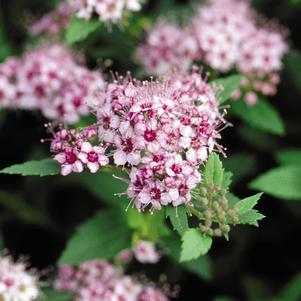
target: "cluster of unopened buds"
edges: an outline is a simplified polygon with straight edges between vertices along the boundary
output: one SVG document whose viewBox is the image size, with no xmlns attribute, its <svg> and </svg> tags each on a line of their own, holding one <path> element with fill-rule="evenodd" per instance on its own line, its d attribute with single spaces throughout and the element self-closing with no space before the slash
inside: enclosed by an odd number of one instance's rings
<svg viewBox="0 0 301 301">
<path fill-rule="evenodd" d="M 89 104 L 92 103 L 99 92 L 104 86 L 104 81 L 100 72 L 93 72 L 77 63 L 70 52 L 62 46 L 56 44 L 51 46 L 46 45 L 28 52 L 21 58 L 9 58 L 0 65 L 0 108 L 36 110 L 40 110 L 46 118 L 65 122 L 66 123 L 74 123 L 79 121 L 80 117 L 89 114 Z"/>
<path fill-rule="evenodd" d="M 12 258 L 8 256 L 0 256 L 0 301 L 31 301 L 36 300 L 40 295 L 38 284 L 38 277 L 34 275 L 34 271 L 28 271 L 25 262 L 14 262 Z"/>
<path fill-rule="evenodd" d="M 279 25 L 269 22 L 263 22 L 261 17 L 251 7 L 250 0 L 208 0 L 208 4 L 200 6 L 197 13 L 186 27 L 182 27 L 161 20 L 148 31 L 145 43 L 138 48 L 136 55 L 139 61 L 144 67 L 145 72 L 152 75 L 161 75 L 175 68 L 187 70 L 195 60 L 200 60 L 214 70 L 223 73 L 233 72 L 235 70 L 245 75 L 241 89 L 233 94 L 233 99 L 244 98 L 248 104 L 255 104 L 259 95 L 272 95 L 276 93 L 279 80 L 278 74 L 282 67 L 282 59 L 288 48 L 285 38 L 284 30 Z"/>
<path fill-rule="evenodd" d="M 128 78 L 120 77 L 106 87 L 99 97 L 98 104 L 94 107 L 98 123 L 83 129 L 72 130 L 60 129 L 54 134 L 51 145 L 51 150 L 55 155 L 54 159 L 60 163 L 62 174 L 67 175 L 73 172 L 83 172 L 85 165 L 93 173 L 110 162 L 128 172 L 130 180 L 120 179 L 128 182 L 127 194 L 138 210 L 143 210 L 147 207 L 157 211 L 163 206 L 171 204 L 175 206 L 189 203 L 191 199 L 191 192 L 201 181 L 201 175 L 198 169 L 207 159 L 209 154 L 215 149 L 222 151 L 221 147 L 217 144 L 217 140 L 220 136 L 219 131 L 225 126 L 225 122 L 218 109 L 218 103 L 213 89 L 202 77 L 196 69 L 190 73 L 185 75 L 179 74 L 161 81 L 142 82 Z"/>
<path fill-rule="evenodd" d="M 131 276 L 125 275 L 118 268 L 106 261 L 97 260 L 95 261 L 87 262 L 83 263 L 77 267 L 67 265 L 60 268 L 58 279 L 56 280 L 54 285 L 57 290 L 75 293 L 75 301 L 124 301 L 169 301 L 167 287 L 162 289 L 156 287 L 155 285 L 141 281 Z"/>
</svg>

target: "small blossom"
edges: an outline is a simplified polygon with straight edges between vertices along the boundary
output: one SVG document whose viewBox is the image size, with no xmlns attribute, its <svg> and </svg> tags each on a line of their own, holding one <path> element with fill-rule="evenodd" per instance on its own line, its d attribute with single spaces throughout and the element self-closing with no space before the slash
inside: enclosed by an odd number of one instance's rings
<svg viewBox="0 0 301 301">
<path fill-rule="evenodd" d="M 37 300 L 40 294 L 38 286 L 38 278 L 30 272 L 26 270 L 26 265 L 21 262 L 14 263 L 10 257 L 6 256 L 0 258 L 0 299 L 4 301 L 16 301 L 14 300 L 23 301 L 28 301 Z"/>
<path fill-rule="evenodd" d="M 70 6 L 74 9 L 76 14 L 79 18 L 90 19 L 94 13 L 98 15 L 99 19 L 103 22 L 108 23 L 116 23 L 120 21 L 122 17 L 130 12 L 135 11 L 139 11 L 141 8 L 141 0 L 70 0 Z"/>
<path fill-rule="evenodd" d="M 156 249 L 155 244 L 151 243 L 151 242 L 139 240 L 133 250 L 135 258 L 140 262 L 143 263 L 156 263 L 159 261 L 160 257 L 160 256 L 157 250 Z"/>
<path fill-rule="evenodd" d="M 77 173 L 81 173 L 84 169 L 82 161 L 80 160 L 77 152 L 73 149 L 66 149 L 62 152 L 61 152 L 54 157 L 54 160 L 60 163 L 61 165 L 61 175 L 66 176 L 73 172 Z"/>
<path fill-rule="evenodd" d="M 79 159 L 85 164 L 86 164 L 91 173 L 96 173 L 98 170 L 100 166 L 104 166 L 108 164 L 109 163 L 109 159 L 108 158 L 105 154 L 105 150 L 103 147 L 97 146 L 93 146 L 88 142 L 83 142 L 81 146 L 81 151 L 78 156 Z"/>
</svg>

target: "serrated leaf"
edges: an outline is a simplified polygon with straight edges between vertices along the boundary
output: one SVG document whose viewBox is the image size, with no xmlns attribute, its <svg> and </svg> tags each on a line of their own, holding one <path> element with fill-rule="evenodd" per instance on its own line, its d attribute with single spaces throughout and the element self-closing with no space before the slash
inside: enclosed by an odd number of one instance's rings
<svg viewBox="0 0 301 301">
<path fill-rule="evenodd" d="M 233 174 L 232 172 L 224 172 L 222 184 L 222 186 L 225 190 L 226 189 L 230 186 L 232 182 Z"/>
<path fill-rule="evenodd" d="M 260 130 L 275 134 L 282 136 L 285 132 L 284 124 L 278 112 L 266 101 L 260 98 L 257 103 L 251 106 L 242 101 L 233 101 L 231 105 L 232 111 L 233 113 L 242 119 L 251 126 Z"/>
<path fill-rule="evenodd" d="M 60 173 L 60 169 L 59 164 L 51 159 L 43 159 L 45 160 L 35 161 L 29 161 L 22 164 L 18 164 L 5 168 L 1 170 L 0 171 L 1 174 L 19 175 L 26 176 L 41 176 L 39 177 L 56 175 Z"/>
<path fill-rule="evenodd" d="M 166 216 L 169 217 L 169 218 L 174 229 L 175 230 L 182 236 L 189 228 L 188 221 L 187 212 L 185 206 L 172 207 L 170 206 L 166 208 Z"/>
<path fill-rule="evenodd" d="M 190 229 L 186 231 L 182 237 L 182 241 L 181 252 L 180 261 L 182 262 L 189 261 L 195 259 L 196 259 L 202 255 L 203 255 L 207 254 L 212 244 L 212 238 L 208 236 L 201 234 L 199 230 L 195 229 Z"/>
<path fill-rule="evenodd" d="M 229 205 L 233 206 L 240 201 L 240 199 L 232 193 L 228 192 L 230 193 L 227 193 L 226 197 L 228 201 Z"/>
<path fill-rule="evenodd" d="M 237 207 L 238 213 L 239 214 L 243 214 L 254 208 L 258 201 L 261 197 L 263 193 L 258 193 L 258 194 L 248 197 L 242 200 L 235 204 L 236 209 Z"/>
<path fill-rule="evenodd" d="M 93 19 L 87 20 L 80 18 L 72 17 L 74 18 L 71 18 L 70 22 L 66 30 L 65 37 L 66 42 L 69 44 L 73 44 L 82 40 L 88 37 L 88 35 L 96 31 L 101 26 L 101 22 L 97 19 Z"/>
<path fill-rule="evenodd" d="M 223 174 L 224 172 L 221 160 L 220 160 L 218 155 L 214 153 L 212 153 L 209 157 L 205 166 L 204 173 L 204 181 L 208 184 L 219 184 L 221 185 L 223 181 Z"/>
<path fill-rule="evenodd" d="M 256 210 L 254 209 L 252 209 L 242 214 L 239 214 L 238 219 L 239 217 L 239 224 L 245 224 L 249 225 L 258 226 L 258 221 L 259 221 L 265 218 L 265 216 L 260 213 Z"/>
<path fill-rule="evenodd" d="M 281 164 L 284 165 L 288 165 L 301 166 L 301 150 L 299 149 L 293 149 L 291 150 L 284 150 L 277 152 L 276 157 L 277 161 Z"/>
<path fill-rule="evenodd" d="M 181 264 L 182 267 L 204 279 L 208 280 L 212 278 L 213 270 L 213 268 L 208 256 L 205 255 L 200 257 L 197 259 L 186 262 L 180 263 L 180 257 L 181 249 L 181 243 L 176 234 L 174 234 L 164 239 L 164 242 L 167 254 L 171 257 L 170 258 L 178 264 Z"/>
<path fill-rule="evenodd" d="M 259 190 L 276 197 L 286 200 L 301 200 L 301 168 L 294 166 L 285 166 L 273 169 L 262 175 L 250 183 L 250 187 L 255 190 Z"/>
<path fill-rule="evenodd" d="M 73 300 L 73 296 L 71 293 L 65 292 L 61 292 L 54 290 L 50 288 L 43 290 L 43 295 L 42 300 L 49 301 L 69 301 Z"/>
<path fill-rule="evenodd" d="M 237 75 L 233 75 L 223 78 L 217 79 L 211 82 L 212 83 L 217 86 L 220 86 L 224 89 L 216 96 L 218 96 L 219 102 L 221 104 L 230 99 L 231 96 L 233 92 L 239 88 L 242 80 L 243 79 L 243 75 L 239 74 L 235 74 Z"/>
<path fill-rule="evenodd" d="M 105 259 L 109 259 L 113 257 L 122 250 L 130 247 L 131 235 L 126 223 L 119 214 L 112 210 L 107 210 L 100 212 L 78 227 L 74 234 L 68 242 L 67 246 L 59 260 L 59 265 L 68 264 L 72 264 L 76 265 L 83 262 L 99 258 Z"/>
</svg>

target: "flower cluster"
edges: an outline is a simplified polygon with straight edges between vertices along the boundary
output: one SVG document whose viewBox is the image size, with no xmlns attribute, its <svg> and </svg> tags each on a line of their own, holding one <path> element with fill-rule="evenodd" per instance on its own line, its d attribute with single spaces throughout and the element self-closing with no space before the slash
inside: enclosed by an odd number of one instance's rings
<svg viewBox="0 0 301 301">
<path fill-rule="evenodd" d="M 70 52 L 60 45 L 52 45 L 31 50 L 20 59 L 14 58 L 10 58 L 0 65 L 0 107 L 19 109 L 40 110 L 45 117 L 50 119 L 63 121 L 67 123 L 75 123 L 82 117 L 89 113 L 89 105 L 104 86 L 104 82 L 100 73 L 91 71 L 82 66 L 77 64 Z"/>
<path fill-rule="evenodd" d="M 148 74 L 158 75 L 166 72 L 175 67 L 182 69 L 188 69 L 192 62 L 200 58 L 207 65 L 211 68 L 222 73 L 230 72 L 234 70 L 245 74 L 245 78 L 239 91 L 235 91 L 233 98 L 243 97 L 248 104 L 254 104 L 257 100 L 257 94 L 272 95 L 276 93 L 276 86 L 279 80 L 278 74 L 282 67 L 282 59 L 288 48 L 283 31 L 276 24 L 259 21 L 263 19 L 252 9 L 248 0 L 210 0 L 207 4 L 200 7 L 188 26 L 183 28 L 160 20 L 148 33 L 145 44 L 138 48 L 136 56 Z"/>
<path fill-rule="evenodd" d="M 56 153 L 54 159 L 61 164 L 61 172 L 63 176 L 66 176 L 73 172 L 75 173 L 79 173 L 83 172 L 84 168 L 88 168 L 91 173 L 95 173 L 99 170 L 100 166 L 104 166 L 109 163 L 109 159 L 106 153 L 106 147 L 102 144 L 92 145 L 91 141 L 95 141 L 97 137 L 97 129 L 94 125 L 81 130 L 67 130 L 63 128 L 56 132 L 53 132 L 53 138 L 51 144 L 51 148 L 52 152 Z M 51 130 L 51 125 L 45 125 Z"/>
<path fill-rule="evenodd" d="M 217 103 L 213 89 L 206 83 L 196 70 L 190 74 L 178 75 L 161 82 L 141 82 L 122 78 L 107 86 L 100 96 L 99 103 L 95 106 L 98 122 L 97 126 L 87 128 L 79 131 L 70 131 L 62 130 L 54 134 L 51 150 L 57 154 L 54 159 L 62 164 L 62 175 L 72 172 L 81 172 L 84 164 L 91 163 L 92 158 L 99 166 L 109 162 L 103 151 L 107 149 L 107 155 L 112 156 L 115 165 L 126 168 L 130 178 L 127 193 L 138 210 L 144 210 L 147 206 L 154 210 L 159 210 L 163 206 L 171 204 L 175 206 L 191 202 L 191 192 L 201 180 L 201 176 L 198 170 L 199 165 L 204 163 L 217 144 L 216 140 L 220 137 L 219 128 L 224 122 L 219 112 Z M 95 150 L 91 143 L 94 137 L 87 137 L 86 131 L 98 136 Z M 89 171 L 96 171 L 88 165 Z"/>
<path fill-rule="evenodd" d="M 139 11 L 141 8 L 141 0 L 70 0 L 70 3 L 74 8 L 78 17 L 86 19 L 90 19 L 94 13 L 96 14 L 102 22 L 117 23 L 123 16 L 129 12 L 134 11 Z"/>
<path fill-rule="evenodd" d="M 30 301 L 35 300 L 39 297 L 38 278 L 31 273 L 26 270 L 26 266 L 23 262 L 14 263 L 10 257 L 6 256 L 2 257 L 0 255 L 0 300 L 5 301 Z"/>
<path fill-rule="evenodd" d="M 57 290 L 75 293 L 75 301 L 117 301 L 121 300 L 134 301 L 167 301 L 169 300 L 164 290 L 157 288 L 151 284 L 146 284 L 139 281 L 133 277 L 125 275 L 113 265 L 105 261 L 97 260 L 99 261 L 86 262 L 77 267 L 69 266 L 64 266 L 60 268 L 58 278 L 55 282 L 55 287 Z"/>
<path fill-rule="evenodd" d="M 61 30 L 66 28 L 68 26 L 70 19 L 70 17 L 74 14 L 74 10 L 71 5 L 67 2 L 61 2 L 55 10 L 45 15 L 39 20 L 32 24 L 29 29 L 29 32 L 34 35 L 45 34 L 43 33 L 53 34 L 57 33 Z"/>
<path fill-rule="evenodd" d="M 188 28 L 182 28 L 176 24 L 160 20 L 155 26 L 148 31 L 145 44 L 138 48 L 136 55 L 136 59 L 143 64 L 145 70 L 148 74 L 163 75 L 167 73 L 174 68 L 183 71 L 187 71 L 195 60 L 200 59 L 200 53 L 197 41 L 194 36 L 192 31 Z"/>
</svg>

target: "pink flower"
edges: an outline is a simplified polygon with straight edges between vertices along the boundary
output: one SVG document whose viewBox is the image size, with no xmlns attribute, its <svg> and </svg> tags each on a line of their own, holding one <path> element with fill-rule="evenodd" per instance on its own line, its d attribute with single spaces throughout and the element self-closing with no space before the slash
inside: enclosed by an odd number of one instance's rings
<svg viewBox="0 0 301 301">
<path fill-rule="evenodd" d="M 63 1 L 63 2 L 59 4 L 57 8 L 53 11 L 45 15 L 39 20 L 32 25 L 29 29 L 30 33 L 34 35 L 37 35 L 45 33 L 49 33 L 51 34 L 56 33 L 60 30 L 65 29 L 69 23 L 70 19 L 70 17 L 74 14 L 74 10 L 73 8 L 68 1 Z"/>
<path fill-rule="evenodd" d="M 104 22 L 116 23 L 122 19 L 122 17 L 132 11 L 139 11 L 141 8 L 140 0 L 71 0 L 70 5 L 75 9 L 76 13 L 79 18 L 90 19 L 94 13 L 98 15 L 99 19 Z"/>
<path fill-rule="evenodd" d="M 79 158 L 77 152 L 72 149 L 67 149 L 62 152 L 58 154 L 53 159 L 61 164 L 61 175 L 66 176 L 73 172 L 77 173 L 81 173 L 84 169 L 82 161 Z"/>
<path fill-rule="evenodd" d="M 0 255 L 0 299 L 7 301 L 16 300 L 20 300 L 24 301 L 35 300 L 40 296 L 40 293 L 38 285 L 38 277 L 33 275 L 32 271 L 27 271 L 27 267 L 25 263 L 20 262 L 14 263 L 10 257 L 6 256 L 2 257 Z"/>
<path fill-rule="evenodd" d="M 153 264 L 158 262 L 160 258 L 160 256 L 157 250 L 156 249 L 155 244 L 148 241 L 139 240 L 133 250 L 135 258 L 140 262 L 143 263 L 151 263 Z"/>
<path fill-rule="evenodd" d="M 198 44 L 196 38 L 189 29 L 183 29 L 174 23 L 170 23 L 160 20 L 155 26 L 148 31 L 146 40 L 144 44 L 137 49 L 136 56 L 137 60 L 142 64 L 147 74 L 156 75 L 163 75 L 171 71 L 175 68 L 186 72 L 190 67 L 193 61 L 199 58 L 200 54 Z"/>
<path fill-rule="evenodd" d="M 36 110 L 40 110 L 46 118 L 71 123 L 78 122 L 81 116 L 85 116 L 90 112 L 90 108 L 95 102 L 96 96 L 104 87 L 104 82 L 100 73 L 92 72 L 77 63 L 70 51 L 60 45 L 55 44 L 48 47 L 44 46 L 31 50 L 19 59 L 10 58 L 0 65 L 0 106 L 17 109 Z"/>
<path fill-rule="evenodd" d="M 91 106 L 97 113 L 98 120 L 96 125 L 90 126 L 86 129 L 67 131 L 61 130 L 54 134 L 52 142 L 52 151 L 56 153 L 55 159 L 61 163 L 63 175 L 82 171 L 85 164 L 92 173 L 97 172 L 100 167 L 109 163 L 108 156 L 113 156 L 115 166 L 123 166 L 129 169 L 129 185 L 126 193 L 133 201 L 134 206 L 139 210 L 144 210 L 148 207 L 152 210 L 160 210 L 162 206 L 188 204 L 191 200 L 191 192 L 201 180 L 201 176 L 198 171 L 199 165 L 205 162 L 209 154 L 217 144 L 217 140 L 220 136 L 218 129 L 224 121 L 219 112 L 218 105 L 213 89 L 202 79 L 201 75 L 195 70 L 187 75 L 181 74 L 167 79 L 161 82 L 143 82 L 121 78 L 108 86 L 99 94 L 99 104 Z"/>
<path fill-rule="evenodd" d="M 100 260 L 95 260 L 97 261 L 85 262 L 77 267 L 67 266 L 60 268 L 58 277 L 55 282 L 55 287 L 56 289 L 73 293 L 76 301 L 124 301 L 168 301 L 167 294 L 159 288 L 144 282 L 140 282 L 135 278 L 131 276 L 122 274 L 122 273 L 119 269 L 108 262 Z"/>
<path fill-rule="evenodd" d="M 91 173 L 96 173 L 99 169 L 100 166 L 103 166 L 108 165 L 109 161 L 108 157 L 105 154 L 105 150 L 103 147 L 97 146 L 93 146 L 88 142 L 84 142 L 81 146 L 81 151 L 78 155 L 78 158 L 85 164 L 86 164 Z"/>
</svg>

